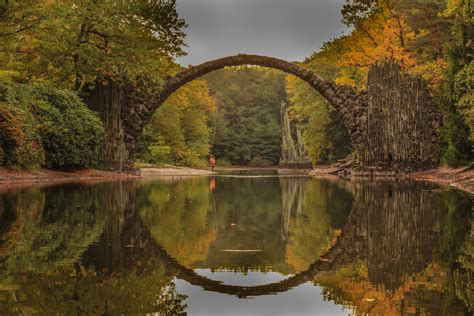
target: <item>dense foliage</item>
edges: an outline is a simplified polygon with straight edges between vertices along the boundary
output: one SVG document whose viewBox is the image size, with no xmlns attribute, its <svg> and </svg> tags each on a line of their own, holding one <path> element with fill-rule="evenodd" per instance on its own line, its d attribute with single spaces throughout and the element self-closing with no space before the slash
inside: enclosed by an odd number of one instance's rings
<svg viewBox="0 0 474 316">
<path fill-rule="evenodd" d="M 342 10 L 343 22 L 353 30 L 348 34 L 334 39 L 324 45 L 320 51 L 315 53 L 305 61 L 305 65 L 339 84 L 353 85 L 361 88 L 365 88 L 368 69 L 374 63 L 388 59 L 393 59 L 400 63 L 405 69 L 425 79 L 442 111 L 444 119 L 443 134 L 443 162 L 456 166 L 469 163 L 473 161 L 472 140 L 472 131 L 474 130 L 473 107 L 472 61 L 474 53 L 474 6 L 470 0 L 367 0 L 347 0 Z M 347 144 L 340 143 L 344 138 L 340 125 L 334 130 L 324 130 L 323 126 L 337 120 L 330 120 L 330 110 L 322 106 L 323 101 L 315 95 L 309 98 L 311 94 L 304 83 L 289 78 L 286 83 L 291 102 L 297 113 L 316 111 L 319 123 L 315 125 L 311 124 L 311 114 L 302 116 L 310 121 L 306 126 L 306 139 L 312 139 L 307 143 L 311 159 L 316 162 L 327 157 L 338 157 L 348 149 Z M 335 136 L 334 131 L 338 131 L 340 135 L 337 139 L 329 142 L 328 138 Z M 297 121 L 302 119 L 297 115 L 293 117 Z M 338 149 L 340 153 L 334 153 L 333 149 Z"/>
<path fill-rule="evenodd" d="M 3 44 L 0 52 L 1 68 L 16 72 L 23 78 L 30 81 L 52 81 L 59 87 L 79 89 L 85 85 L 95 81 L 97 77 L 119 78 L 125 75 L 132 79 L 138 76 L 145 76 L 159 83 L 167 68 L 171 66 L 170 57 L 182 55 L 184 21 L 177 16 L 175 0 L 154 1 L 142 0 L 125 1 L 121 0 L 108 1 L 98 0 L 91 1 L 77 0 L 13 0 L 9 1 L 1 0 L 0 19 L 0 38 Z"/>
<path fill-rule="evenodd" d="M 444 85 L 439 95 L 440 103 L 444 112 L 445 116 L 444 139 L 446 148 L 443 159 L 450 165 L 455 166 L 473 162 L 472 135 L 474 128 L 472 116 L 474 109 L 473 94 L 474 89 L 473 78 L 474 72 L 472 64 L 474 63 L 474 4 L 468 0 L 461 1 L 450 1 L 447 8 L 443 13 L 444 16 L 452 21 L 450 31 L 452 38 L 450 45 L 445 48 L 445 58 L 447 62 L 447 66 Z"/>
<path fill-rule="evenodd" d="M 22 168 L 38 167 L 44 164 L 44 150 L 41 143 L 41 140 L 35 127 L 35 121 L 32 115 L 27 111 L 15 107 L 8 103 L 4 100 L 0 100 L 0 165 L 21 167 Z"/>
<path fill-rule="evenodd" d="M 46 0 L 0 0 L 0 82 L 8 82 L 13 92 L 9 97 L 3 96 L 0 109 L 0 165 L 27 167 L 79 167 L 97 164 L 97 156 L 104 132 L 96 115 L 89 111 L 77 96 L 98 81 L 123 80 L 130 82 L 144 77 L 154 85 L 161 85 L 163 78 L 180 69 L 173 61 L 174 57 L 183 55 L 185 21 L 177 16 L 175 0 L 152 1 L 144 0 L 123 1 Z M 47 88 L 52 86 L 58 89 Z"/>
<path fill-rule="evenodd" d="M 281 151 L 281 135 L 280 106 L 286 99 L 284 83 L 284 76 L 281 72 L 255 67 L 235 67 L 214 72 L 204 77 L 209 85 L 211 93 L 216 101 L 217 110 L 214 120 L 214 128 L 212 140 L 212 152 L 216 155 L 217 159 L 240 165 L 248 164 L 257 166 L 274 165 L 279 162 Z"/>
<path fill-rule="evenodd" d="M 17 165 L 21 167 L 39 166 L 44 164 L 49 167 L 59 167 L 63 168 L 80 167 L 96 165 L 100 148 L 105 134 L 101 121 L 74 93 L 40 85 L 16 85 L 3 85 L 3 93 L 0 93 L 0 101 L 4 105 L 0 115 L 0 132 L 2 136 L 2 146 L 5 152 L 5 165 Z"/>
<path fill-rule="evenodd" d="M 201 80 L 196 80 L 178 90 L 158 109 L 145 129 L 140 145 L 141 154 L 140 159 L 145 162 L 156 164 L 181 164 L 193 166 L 197 166 L 204 165 L 209 154 L 210 146 L 209 144 L 211 132 L 210 125 L 211 116 L 214 111 L 215 106 L 214 101 L 209 94 L 209 90 L 206 83 Z"/>
<path fill-rule="evenodd" d="M 349 137 L 338 112 L 318 93 L 306 83 L 293 76 L 287 76 L 286 81 L 286 88 L 288 96 L 288 101 L 290 105 L 289 112 L 291 120 L 301 127 L 303 131 L 303 139 L 310 159 L 314 165 L 321 163 L 331 163 L 343 158 L 351 153 L 352 149 L 351 143 Z M 329 79 L 333 79 L 337 69 L 329 63 L 322 57 L 317 57 L 307 66 L 322 77 Z"/>
<path fill-rule="evenodd" d="M 29 89 L 34 97 L 32 109 L 38 123 L 37 127 L 46 155 L 46 164 L 50 167 L 79 167 L 96 165 L 101 145 L 105 135 L 104 129 L 100 120 L 95 113 L 88 109 L 86 105 L 81 101 L 77 95 L 72 92 L 59 90 L 37 86 Z M 25 86 L 24 91 L 29 91 Z"/>
</svg>

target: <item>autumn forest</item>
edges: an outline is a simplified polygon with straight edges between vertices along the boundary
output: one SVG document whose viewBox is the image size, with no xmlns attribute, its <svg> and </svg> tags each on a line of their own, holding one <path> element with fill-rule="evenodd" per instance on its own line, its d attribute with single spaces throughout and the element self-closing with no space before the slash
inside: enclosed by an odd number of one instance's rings
<svg viewBox="0 0 474 316">
<path fill-rule="evenodd" d="M 175 1 L 150 2 L 146 1 L 4 1 L 0 5 L 0 36 L 2 43 L 0 54 L 0 101 L 1 165 L 18 168 L 66 168 L 101 167 L 100 149 L 105 139 L 105 132 L 98 115 L 90 110 L 85 102 L 89 90 L 99 82 L 131 83 L 144 81 L 151 93 L 162 85 L 166 78 L 180 71 L 181 67 L 174 59 L 184 54 L 186 22 L 178 16 Z M 206 165 L 209 154 L 214 153 L 223 165 L 247 165 L 262 166 L 277 165 L 282 159 L 282 102 L 285 107 L 296 145 L 304 149 L 302 159 L 316 165 L 334 162 L 349 155 L 353 149 L 337 112 L 316 92 L 296 77 L 265 68 L 241 66 L 231 70 L 221 70 L 192 82 L 174 94 L 155 114 L 145 130 L 139 144 L 138 162 L 160 165 L 167 164 L 198 166 Z M 351 33 L 332 39 L 299 64 L 336 83 L 364 88 L 366 84 L 369 66 L 388 59 L 396 60 L 404 69 L 426 80 L 443 117 L 441 148 L 441 162 L 454 166 L 466 165 L 472 161 L 473 121 L 473 5 L 470 1 L 422 0 L 404 1 L 348 1 L 341 9 L 342 20 Z"/>
</svg>

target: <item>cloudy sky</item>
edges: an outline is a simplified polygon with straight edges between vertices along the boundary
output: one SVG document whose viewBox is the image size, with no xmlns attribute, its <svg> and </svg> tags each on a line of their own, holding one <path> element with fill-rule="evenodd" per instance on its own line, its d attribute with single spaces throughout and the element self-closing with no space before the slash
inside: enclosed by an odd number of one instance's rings
<svg viewBox="0 0 474 316">
<path fill-rule="evenodd" d="M 345 0 L 177 0 L 177 8 L 180 15 L 189 25 L 186 31 L 188 47 L 186 49 L 188 55 L 179 59 L 180 63 L 185 66 L 190 64 L 194 65 L 217 58 L 242 53 L 259 54 L 281 58 L 291 61 L 300 61 L 318 49 L 325 42 L 347 30 L 341 22 L 340 10 Z"/>
</svg>

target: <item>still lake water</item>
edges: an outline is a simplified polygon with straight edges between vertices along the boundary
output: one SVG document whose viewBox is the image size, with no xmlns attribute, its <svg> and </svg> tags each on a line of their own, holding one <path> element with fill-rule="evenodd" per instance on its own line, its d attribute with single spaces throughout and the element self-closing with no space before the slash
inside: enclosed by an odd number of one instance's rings
<svg viewBox="0 0 474 316">
<path fill-rule="evenodd" d="M 0 315 L 147 315 L 315 315 L 469 315 L 474 313 L 474 227 L 471 196 L 449 188 L 417 182 L 322 180 L 299 176 L 228 175 L 224 176 L 73 184 L 0 189 Z"/>
</svg>

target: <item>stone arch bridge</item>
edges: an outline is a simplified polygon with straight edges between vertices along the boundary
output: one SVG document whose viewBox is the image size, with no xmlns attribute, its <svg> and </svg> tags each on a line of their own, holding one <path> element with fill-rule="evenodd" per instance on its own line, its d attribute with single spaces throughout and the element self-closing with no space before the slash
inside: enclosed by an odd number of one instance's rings
<svg viewBox="0 0 474 316">
<path fill-rule="evenodd" d="M 303 66 L 276 58 L 254 55 L 240 54 L 207 62 L 187 69 L 166 80 L 162 89 L 152 89 L 143 82 L 138 82 L 133 85 L 121 85 L 111 82 L 107 85 L 97 84 L 94 90 L 85 93 L 86 104 L 100 113 L 107 132 L 107 139 L 102 155 L 107 166 L 117 169 L 132 165 L 136 151 L 136 144 L 146 126 L 155 112 L 168 98 L 171 94 L 187 83 L 210 72 L 231 66 L 254 65 L 277 69 L 300 78 L 323 96 L 335 109 L 340 115 L 356 152 L 358 163 L 363 165 L 394 164 L 430 165 L 437 162 L 436 143 L 438 138 L 439 116 L 426 88 L 421 80 L 402 73 L 401 68 L 391 61 L 371 68 L 368 80 L 368 89 L 362 90 L 349 86 L 336 84 L 332 81 L 326 80 Z"/>
</svg>

